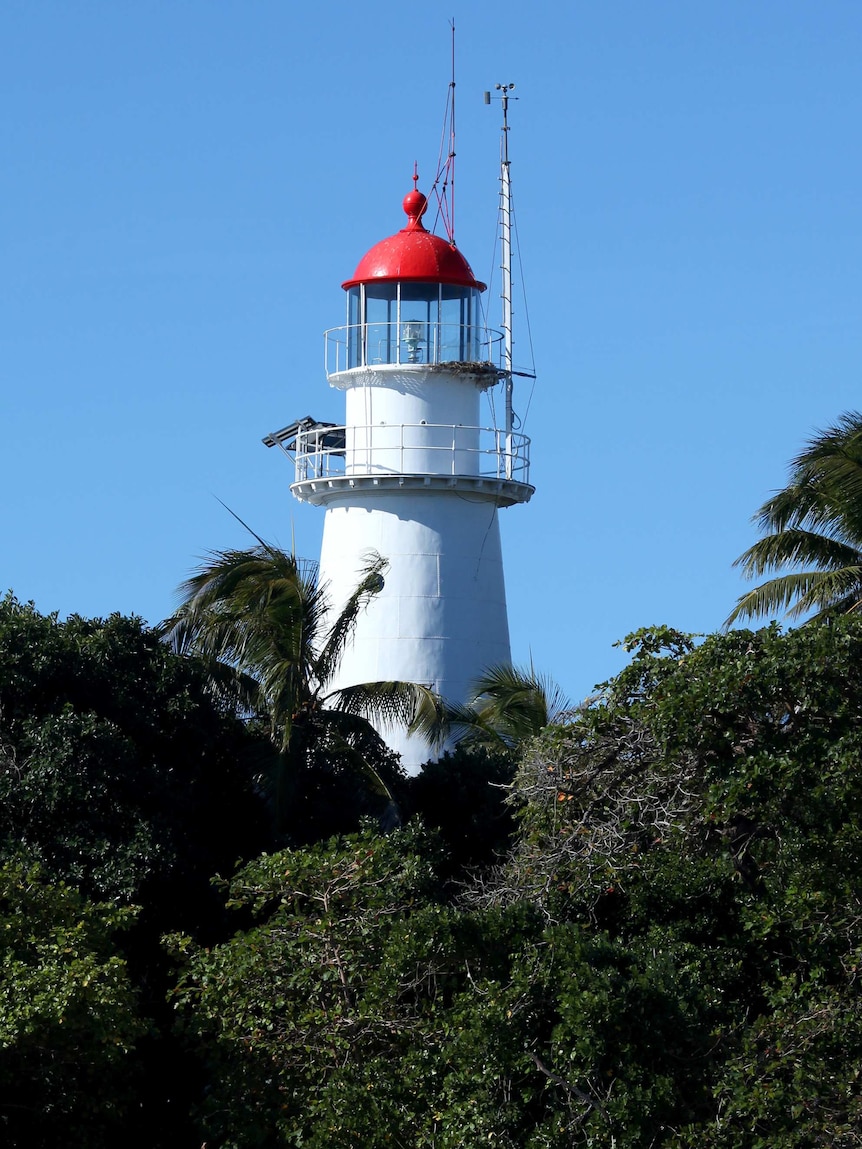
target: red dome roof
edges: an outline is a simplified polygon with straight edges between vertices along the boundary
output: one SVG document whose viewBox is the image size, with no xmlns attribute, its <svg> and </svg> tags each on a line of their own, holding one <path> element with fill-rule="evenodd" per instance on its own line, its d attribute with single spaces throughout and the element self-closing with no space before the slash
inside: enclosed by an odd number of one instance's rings
<svg viewBox="0 0 862 1149">
<path fill-rule="evenodd" d="M 455 245 L 427 231 L 420 219 L 427 209 L 427 198 L 415 188 L 404 197 L 403 207 L 409 221 L 406 227 L 399 232 L 381 241 L 371 248 L 360 261 L 352 278 L 341 285 L 346 289 L 365 283 L 376 281 L 388 282 L 401 281 L 439 283 L 485 290 L 486 285 L 476 280 L 468 263 Z"/>
</svg>

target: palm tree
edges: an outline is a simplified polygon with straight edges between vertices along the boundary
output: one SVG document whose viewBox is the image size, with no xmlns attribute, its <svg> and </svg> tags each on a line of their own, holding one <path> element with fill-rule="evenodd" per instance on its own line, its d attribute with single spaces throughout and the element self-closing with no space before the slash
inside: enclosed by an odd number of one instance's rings
<svg viewBox="0 0 862 1149">
<path fill-rule="evenodd" d="M 851 412 L 843 414 L 836 425 L 815 436 L 791 464 L 789 485 L 769 499 L 752 518 L 763 531 L 771 532 L 750 547 L 734 562 L 748 579 L 775 572 L 775 576 L 739 598 L 725 625 L 729 625 L 738 619 L 772 615 L 784 608 L 789 618 L 797 618 L 814 610 L 813 620 L 831 612 L 847 613 L 862 606 L 862 414 Z"/>
<path fill-rule="evenodd" d="M 572 707 L 558 686 L 548 678 L 538 675 L 532 667 L 520 668 L 505 663 L 487 668 L 472 684 L 468 702 L 463 705 L 448 705 L 445 710 L 445 722 L 449 732 L 458 743 L 479 744 L 500 749 L 514 749 L 549 725 L 563 721 L 572 714 Z"/>
<path fill-rule="evenodd" d="M 374 764 L 386 756 L 385 746 L 371 723 L 402 723 L 418 733 L 432 733 L 439 723 L 440 703 L 427 687 L 405 682 L 373 682 L 331 691 L 330 685 L 361 611 L 382 588 L 387 559 L 370 552 L 356 588 L 338 614 L 332 615 L 325 590 L 318 582 L 316 564 L 308 564 L 255 536 L 258 545 L 246 550 L 215 551 L 204 565 L 180 586 L 181 606 L 161 627 L 164 636 L 177 652 L 201 657 L 209 671 L 212 689 L 231 701 L 240 711 L 265 717 L 280 760 L 275 801 L 276 808 L 290 763 L 313 752 L 335 755 L 361 774 L 376 792 L 392 803 L 392 793 Z"/>
</svg>

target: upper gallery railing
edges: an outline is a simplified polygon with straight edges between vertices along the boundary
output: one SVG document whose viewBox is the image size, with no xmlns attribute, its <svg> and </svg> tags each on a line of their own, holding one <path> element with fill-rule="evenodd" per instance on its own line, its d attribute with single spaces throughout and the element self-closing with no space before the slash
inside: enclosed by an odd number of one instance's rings
<svg viewBox="0 0 862 1149">
<path fill-rule="evenodd" d="M 483 369 L 499 369 L 502 350 L 502 333 L 479 326 L 418 321 L 410 321 L 355 324 L 331 329 L 325 333 L 325 366 L 328 376 L 353 368 L 386 365 L 400 365 L 466 363 L 481 365 Z"/>
</svg>

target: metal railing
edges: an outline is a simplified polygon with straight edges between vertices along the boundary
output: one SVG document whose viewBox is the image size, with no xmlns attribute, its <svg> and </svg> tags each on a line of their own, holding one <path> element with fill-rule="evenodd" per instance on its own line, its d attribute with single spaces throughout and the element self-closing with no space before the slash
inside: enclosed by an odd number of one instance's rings
<svg viewBox="0 0 862 1149">
<path fill-rule="evenodd" d="M 296 482 L 333 478 L 384 475 L 418 475 L 494 478 L 529 484 L 530 458 L 530 439 L 524 435 L 487 427 L 471 427 L 421 423 L 360 425 L 330 428 L 328 433 L 335 445 L 325 445 L 315 429 L 297 433 L 294 449 Z"/>
<path fill-rule="evenodd" d="M 355 324 L 331 329 L 325 332 L 325 368 L 328 376 L 353 368 L 382 365 L 473 363 L 499 368 L 502 360 L 502 332 L 478 326 L 404 320 L 400 322 L 390 322 Z"/>
</svg>

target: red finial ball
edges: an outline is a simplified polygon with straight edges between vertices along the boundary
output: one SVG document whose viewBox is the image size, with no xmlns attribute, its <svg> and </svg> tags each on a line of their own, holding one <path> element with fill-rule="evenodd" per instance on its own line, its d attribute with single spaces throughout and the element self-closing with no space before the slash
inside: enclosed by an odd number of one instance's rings
<svg viewBox="0 0 862 1149">
<path fill-rule="evenodd" d="M 427 197 L 414 187 L 404 198 L 402 206 L 409 219 L 408 227 L 422 227 L 421 218 L 427 209 Z"/>
</svg>

